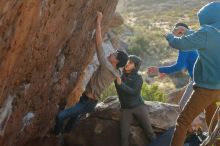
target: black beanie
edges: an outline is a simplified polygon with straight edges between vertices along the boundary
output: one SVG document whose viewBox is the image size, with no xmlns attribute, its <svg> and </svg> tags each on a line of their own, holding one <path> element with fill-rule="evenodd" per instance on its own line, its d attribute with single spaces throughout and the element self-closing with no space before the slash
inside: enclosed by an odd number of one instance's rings
<svg viewBox="0 0 220 146">
<path fill-rule="evenodd" d="M 175 28 L 181 26 L 186 28 L 189 29 L 188 25 L 184 23 L 178 22 L 180 23 L 175 24 Z"/>
<path fill-rule="evenodd" d="M 117 57 L 118 63 L 117 64 L 117 68 L 124 67 L 127 63 L 128 59 L 128 55 L 124 52 L 119 50 L 115 51 L 117 52 Z"/>
<path fill-rule="evenodd" d="M 129 55 L 129 60 L 130 60 L 134 63 L 135 67 L 135 69 L 137 72 L 140 68 L 142 62 L 141 58 L 135 55 Z"/>
</svg>

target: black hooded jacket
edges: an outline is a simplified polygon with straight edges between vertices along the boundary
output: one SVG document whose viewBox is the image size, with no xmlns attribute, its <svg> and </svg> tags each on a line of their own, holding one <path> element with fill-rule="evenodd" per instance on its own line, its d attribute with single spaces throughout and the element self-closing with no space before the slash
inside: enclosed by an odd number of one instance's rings
<svg viewBox="0 0 220 146">
<path fill-rule="evenodd" d="M 142 76 L 138 74 L 138 69 L 134 70 L 130 73 L 125 73 L 124 71 L 121 77 L 122 83 L 121 85 L 118 85 L 116 81 L 115 82 L 116 91 L 117 91 L 119 98 L 121 106 L 121 108 L 125 108 L 124 109 L 128 108 L 132 108 L 145 103 L 141 96 L 141 90 L 143 82 Z"/>
</svg>

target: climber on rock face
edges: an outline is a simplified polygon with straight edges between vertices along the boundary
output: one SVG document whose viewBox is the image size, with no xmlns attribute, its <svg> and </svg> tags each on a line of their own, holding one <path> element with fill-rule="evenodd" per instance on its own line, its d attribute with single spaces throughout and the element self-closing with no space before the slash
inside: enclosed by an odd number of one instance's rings
<svg viewBox="0 0 220 146">
<path fill-rule="evenodd" d="M 129 138 L 130 128 L 129 128 L 133 118 L 137 119 L 143 129 L 145 133 L 147 138 L 151 141 L 155 139 L 156 137 L 151 126 L 151 124 L 148 117 L 148 111 L 141 96 L 141 90 L 143 82 L 142 76 L 138 73 L 141 64 L 141 60 L 138 56 L 132 55 L 130 55 L 127 63 L 125 67 L 124 68 L 122 76 L 117 78 L 115 81 L 115 85 L 118 95 L 121 106 L 121 116 L 120 120 L 121 138 L 121 145 L 124 146 L 129 146 Z"/>
<path fill-rule="evenodd" d="M 105 57 L 105 54 L 102 45 L 101 27 L 102 17 L 103 17 L 101 12 L 97 12 L 96 31 L 96 51 L 98 60 L 100 65 L 99 66 L 97 70 L 95 71 L 87 85 L 85 90 L 80 98 L 79 102 L 74 105 L 71 107 L 62 111 L 58 112 L 56 118 L 56 123 L 53 131 L 55 135 L 59 135 L 57 134 L 62 133 L 70 132 L 75 123 L 79 117 L 80 115 L 92 112 L 93 111 L 102 92 L 105 89 L 116 79 L 116 77 L 120 76 L 119 68 L 124 67 L 127 62 L 128 58 L 127 54 L 123 52 L 118 50 L 113 53 L 112 53 L 107 57 Z M 64 125 L 64 120 L 68 120 L 68 121 L 65 127 Z"/>
</svg>

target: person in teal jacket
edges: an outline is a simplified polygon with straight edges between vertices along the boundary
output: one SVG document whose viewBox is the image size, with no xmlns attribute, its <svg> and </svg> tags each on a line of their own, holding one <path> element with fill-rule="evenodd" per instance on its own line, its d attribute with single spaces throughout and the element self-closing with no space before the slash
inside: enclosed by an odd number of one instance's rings
<svg viewBox="0 0 220 146">
<path fill-rule="evenodd" d="M 183 146 L 187 131 L 187 128 L 194 118 L 205 109 L 206 119 L 207 124 L 209 125 L 212 117 L 216 108 L 216 102 L 219 101 L 220 95 L 220 42 L 220 2 L 211 2 L 206 5 L 199 10 L 198 15 L 199 21 L 201 26 L 199 30 L 189 35 L 180 37 L 176 37 L 171 33 L 169 33 L 165 36 L 171 47 L 186 51 L 189 50 L 197 49 L 199 56 L 195 64 L 193 76 L 195 82 L 194 87 L 194 91 L 189 100 L 180 114 L 177 121 L 174 134 L 171 142 L 171 146 Z M 220 144 L 217 140 L 216 146 L 220 146 Z"/>
</svg>

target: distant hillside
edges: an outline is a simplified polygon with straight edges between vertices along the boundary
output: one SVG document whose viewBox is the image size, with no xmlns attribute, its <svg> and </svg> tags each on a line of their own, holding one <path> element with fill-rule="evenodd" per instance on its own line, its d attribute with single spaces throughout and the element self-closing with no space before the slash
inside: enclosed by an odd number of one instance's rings
<svg viewBox="0 0 220 146">
<path fill-rule="evenodd" d="M 125 26 L 133 31 L 133 35 L 129 35 L 126 37 L 123 36 L 123 39 L 128 43 L 130 47 L 131 53 L 135 53 L 145 58 L 145 66 L 152 65 L 157 65 L 166 59 L 174 60 L 176 56 L 176 51 L 169 48 L 164 38 L 163 39 L 163 34 L 168 31 L 171 30 L 175 23 L 179 22 L 183 22 L 188 24 L 191 28 L 196 29 L 198 28 L 197 11 L 204 5 L 211 1 L 209 0 L 120 0 L 117 9 L 117 11 L 121 13 L 125 20 L 125 24 L 123 27 L 125 28 L 118 29 L 119 33 L 128 34 L 123 32 L 129 30 L 124 27 Z M 142 45 L 138 44 L 142 43 Z"/>
<path fill-rule="evenodd" d="M 120 0 L 119 3 L 117 10 L 122 14 L 125 19 L 126 24 L 131 25 L 138 25 L 148 27 L 146 28 L 153 27 L 158 27 L 165 26 L 163 27 L 168 28 L 174 23 L 181 21 L 185 22 L 194 27 L 195 27 L 195 23 L 197 23 L 197 18 L 196 14 L 199 9 L 204 5 L 211 1 L 212 0 Z"/>
</svg>

